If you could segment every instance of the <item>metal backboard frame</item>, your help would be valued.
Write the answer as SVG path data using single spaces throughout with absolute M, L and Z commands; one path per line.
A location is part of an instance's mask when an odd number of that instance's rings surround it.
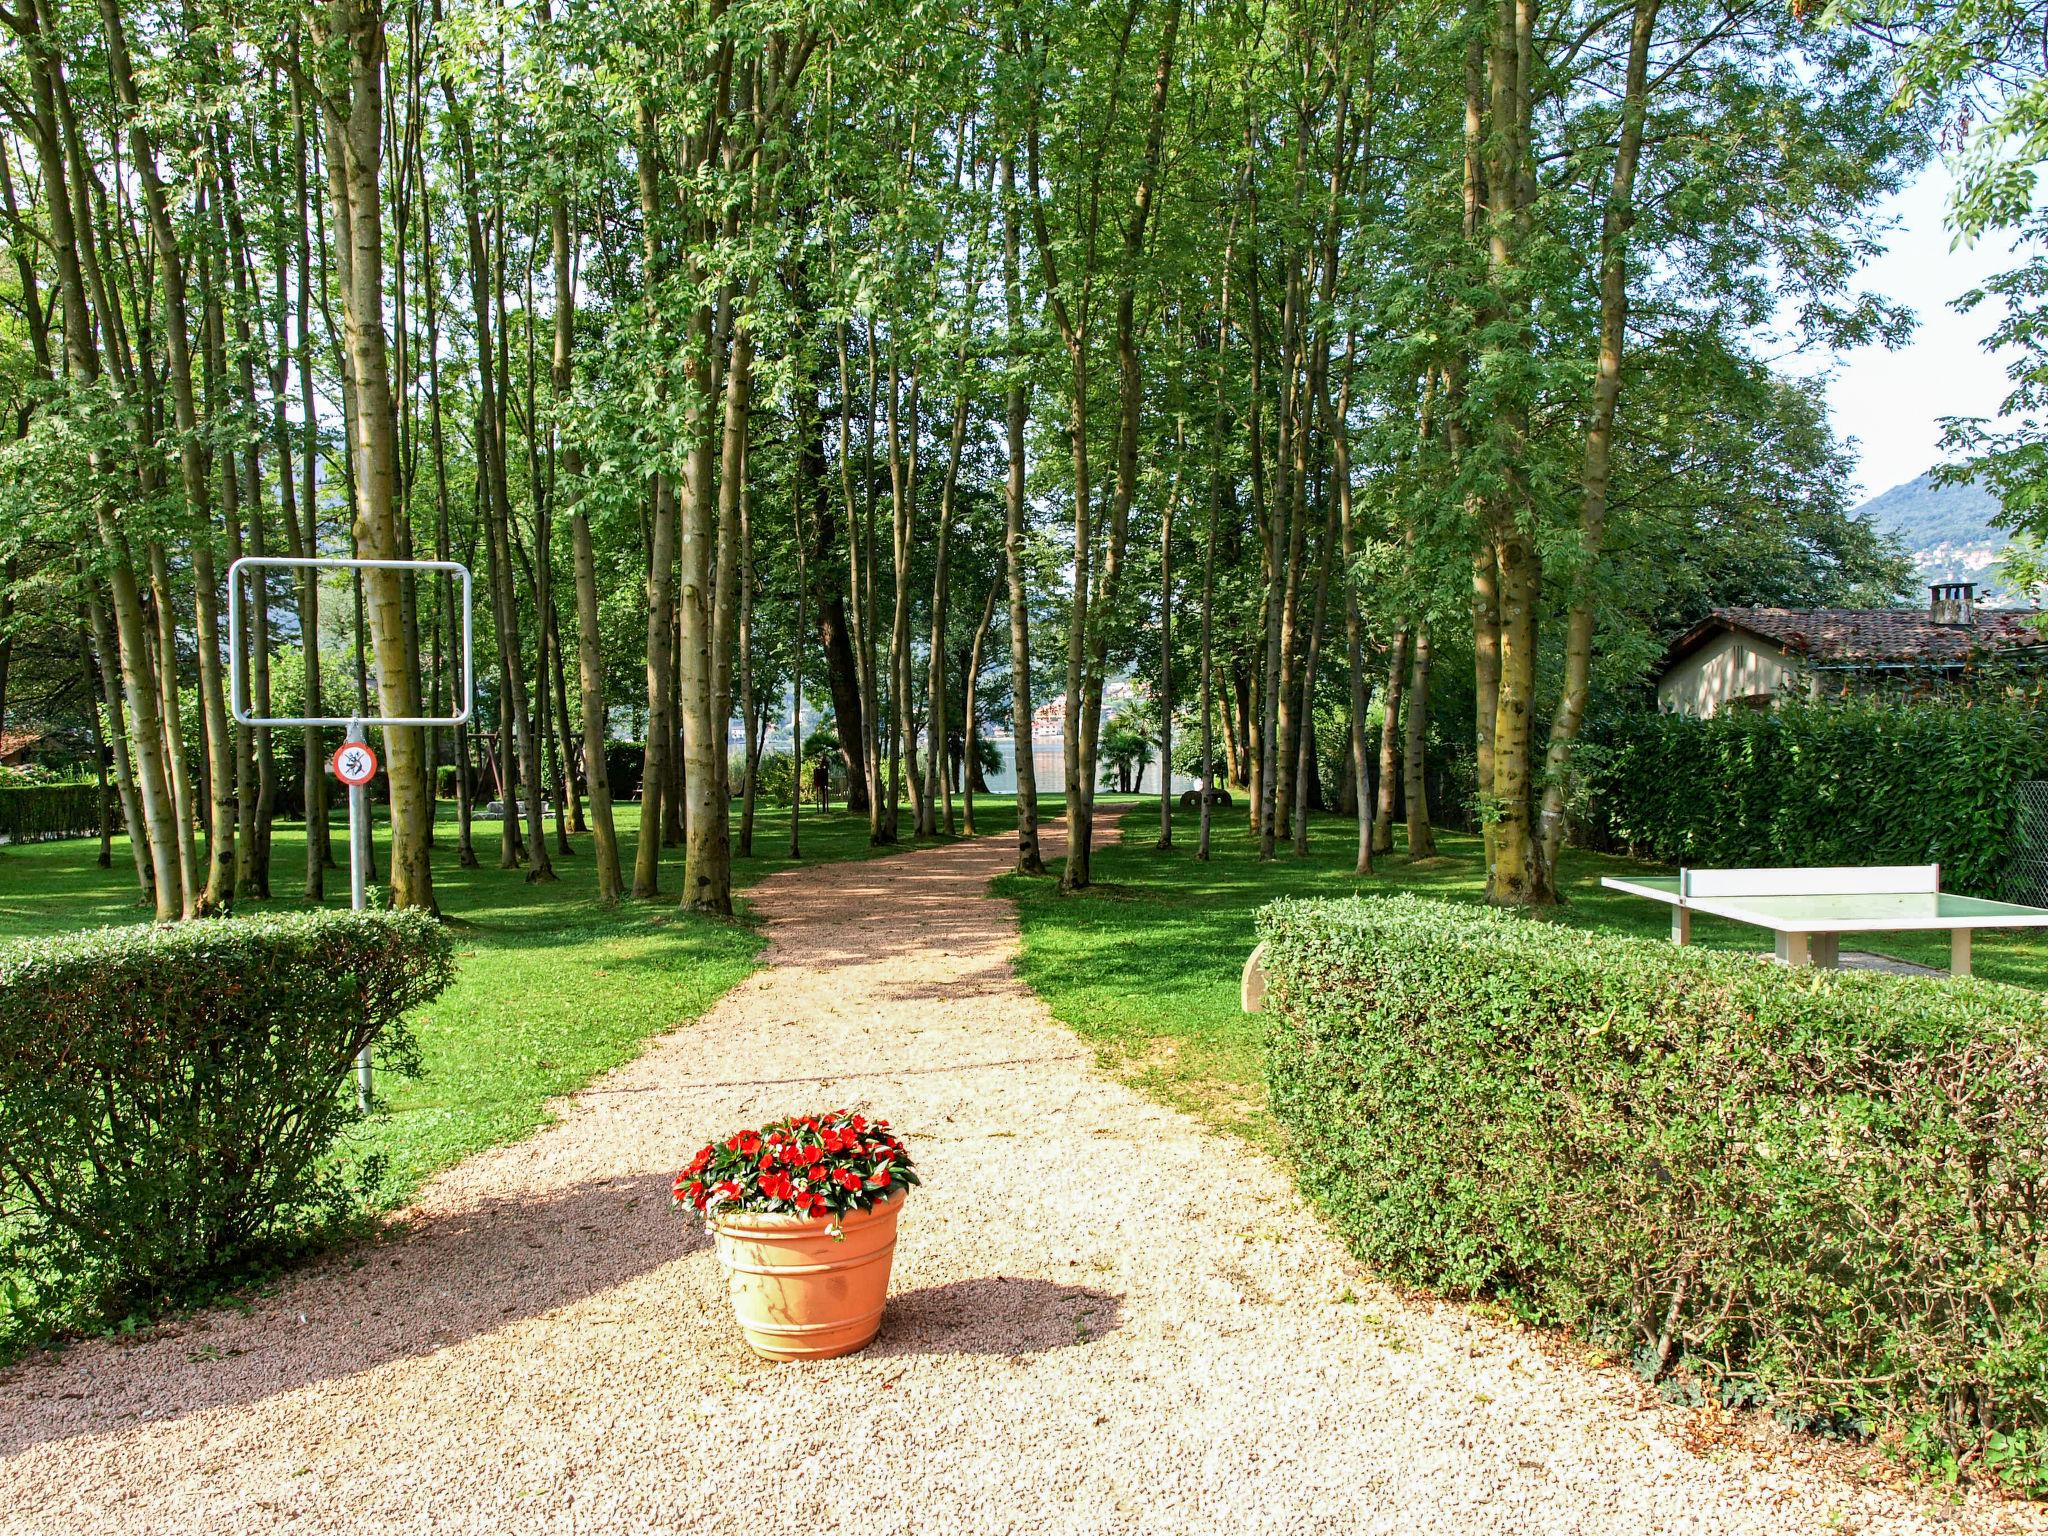
M 364 730 L 368 725 L 416 727 L 453 726 L 465 723 L 472 713 L 474 694 L 472 581 L 468 567 L 454 561 L 410 561 L 320 557 L 246 556 L 233 562 L 228 571 L 230 692 L 234 720 L 248 726 L 342 727 L 345 743 L 365 743 Z M 298 570 L 389 570 L 419 575 L 443 573 L 460 577 L 462 588 L 462 687 L 459 713 L 451 716 L 388 717 L 355 715 L 312 717 L 255 716 L 249 712 L 243 693 L 246 659 L 241 618 L 243 573 L 271 569 Z M 347 785 L 349 817 L 351 907 L 360 912 L 366 905 L 365 851 L 370 825 L 368 782 Z M 374 1072 L 372 1047 L 365 1046 L 355 1060 L 358 1109 L 367 1114 L 373 1102 Z
M 366 726 L 452 726 L 467 723 L 474 705 L 474 680 L 472 578 L 469 569 L 459 562 L 430 560 L 384 560 L 329 557 L 245 556 L 235 561 L 228 570 L 229 618 L 229 654 L 237 663 L 230 667 L 232 717 L 239 723 L 251 726 L 327 726 L 359 729 Z M 267 569 L 391 570 L 418 575 L 444 573 L 460 577 L 462 622 L 461 693 L 459 713 L 446 716 L 389 717 L 376 715 L 306 716 L 257 716 L 250 713 L 244 693 L 245 667 L 239 663 L 244 654 L 241 614 L 242 573 Z

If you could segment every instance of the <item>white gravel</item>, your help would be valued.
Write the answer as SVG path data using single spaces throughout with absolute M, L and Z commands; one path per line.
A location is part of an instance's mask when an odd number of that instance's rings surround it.
M 1858 1459 L 1704 1413 L 1641 1407 L 1633 1377 L 1577 1362 L 1554 1341 L 1452 1306 L 1405 1300 L 1362 1279 L 1268 1160 L 1115 1082 L 1012 976 L 1015 914 L 982 892 L 1011 857 L 1007 837 L 772 878 L 753 892 L 773 939 L 770 964 L 704 1017 L 561 1106 L 561 1121 L 527 1141 L 473 1158 L 426 1189 L 402 1237 L 313 1266 L 244 1314 L 220 1310 L 131 1344 L 89 1343 L 0 1375 L 0 1532 L 431 1532 L 1466 1532 L 2048 1531 L 2039 1511 L 1976 1494 L 1959 1502 L 1863 1477 Z M 784 1111 L 868 1105 L 906 1132 L 927 1181 L 905 1210 L 891 1307 L 876 1345 L 842 1361 L 771 1367 L 743 1349 L 706 1242 L 667 1207 L 671 1170 L 708 1136 Z

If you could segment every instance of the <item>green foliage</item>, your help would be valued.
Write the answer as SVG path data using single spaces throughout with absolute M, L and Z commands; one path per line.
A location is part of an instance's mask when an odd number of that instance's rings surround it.
M 1127 702 L 1102 723 L 1098 746 L 1098 756 L 1104 784 L 1116 790 L 1130 790 L 1154 758 L 1159 726 L 1157 707 L 1150 699 Z
M 96 783 L 59 783 L 55 784 L 0 784 L 0 840 L 10 844 L 95 835 L 100 825 L 101 795 Z
M 21 942 L 0 953 L 0 1196 L 13 1219 L 0 1235 L 0 1275 L 35 1276 L 43 1316 L 106 1317 L 189 1293 L 309 1237 L 355 1210 L 358 1195 L 329 1152 L 360 1113 L 344 1085 L 358 1051 L 377 1041 L 381 1070 L 416 1076 L 419 1058 L 403 1015 L 442 992 L 453 977 L 452 943 L 438 923 L 420 912 L 330 912 L 161 927 L 127 927 Z
M 757 764 L 757 798 L 765 803 L 787 806 L 790 802 L 797 775 L 795 760 L 786 749 L 763 750 Z M 742 782 L 739 762 L 736 757 L 732 782 L 737 786 Z M 809 783 L 807 770 L 802 785 L 804 792 L 808 793 Z
M 699 914 L 678 914 L 669 902 L 600 904 L 589 857 L 565 859 L 557 885 L 529 885 L 521 868 L 461 867 L 452 806 L 444 806 L 434 855 L 436 891 L 458 944 L 459 974 L 437 1002 L 406 1019 L 425 1071 L 415 1080 L 382 1071 L 391 1042 L 380 1045 L 377 1115 L 354 1126 L 333 1160 L 364 1192 L 362 1204 L 379 1211 L 400 1208 L 433 1174 L 480 1150 L 524 1137 L 549 1121 L 553 1104 L 636 1054 L 649 1037 L 694 1020 L 752 969 L 762 941 L 750 927 Z M 59 935 L 95 925 L 131 924 L 136 908 L 124 837 L 117 833 L 111 869 L 98 868 L 82 844 L 48 843 L 0 852 L 0 940 Z M 65 1308 L 19 1246 L 0 1253 L 0 1360 L 54 1330 L 94 1321 L 81 1307 Z M 787 857 L 782 838 L 758 839 L 755 857 L 738 862 L 749 882 L 784 869 L 873 856 L 865 814 L 809 812 L 804 816 L 802 861 Z M 303 858 L 303 829 L 281 825 L 275 857 L 286 867 Z M 996 796 L 979 811 L 989 831 L 1013 827 L 1012 801 Z M 349 855 L 345 824 L 335 828 L 335 853 L 345 870 Z M 328 901 L 346 906 L 346 880 L 329 877 Z M 297 897 L 280 890 L 273 908 L 301 911 Z M 634 849 L 633 821 L 621 826 L 628 859 Z M 380 817 L 375 831 L 381 857 L 387 830 Z M 588 837 L 574 837 L 579 856 L 588 853 Z
M 1472 907 L 1403 897 L 1347 902 L 1278 902 L 1261 913 L 1272 1024 L 1265 1061 L 1272 1105 L 1308 1189 L 1363 1259 L 1399 1280 L 1463 1295 L 1497 1295 L 1527 1320 L 1574 1329 L 1626 1355 L 1675 1394 L 1770 1406 L 1800 1424 L 1856 1433 L 1877 1429 L 1940 1470 L 1980 1455 L 2012 1486 L 2048 1492 L 2048 1004 L 2035 994 L 1979 982 L 1785 970 L 1754 960 L 1575 931 Z
M 1952 306 L 1965 313 L 1988 309 L 1991 323 L 1982 348 L 1999 359 L 2011 387 L 1996 417 L 1945 417 L 1943 448 L 1954 457 L 1935 471 L 1937 484 L 1982 483 L 1998 498 L 2000 526 L 2039 534 L 2048 530 L 2048 435 L 2042 429 L 2042 406 L 2048 402 L 2048 219 L 2040 208 L 2041 171 L 2048 162 L 2048 12 L 2026 0 L 1831 0 L 1827 14 L 1855 21 L 1875 19 L 1895 29 L 1903 44 L 1895 65 L 1897 98 L 1911 106 L 1937 105 L 1955 114 L 1949 223 L 1961 242 L 2002 231 L 2012 234 L 2016 264 L 1962 295 Z
M 889 1129 L 889 1122 L 842 1109 L 809 1115 L 786 1117 L 756 1129 L 740 1130 L 702 1147 L 672 1182 L 675 1205 L 703 1212 L 714 1224 L 721 1212 L 784 1214 L 808 1218 L 829 1217 L 838 1236 L 837 1220 L 850 1212 L 870 1210 L 921 1183 L 905 1146 Z
M 1789 701 L 1770 711 L 1728 710 L 1706 719 L 1674 714 L 1630 714 L 1601 723 L 1581 755 L 1586 821 L 1617 844 L 1663 862 L 1703 867 L 1939 862 L 1947 889 L 1995 895 L 2005 870 L 2015 815 L 2014 785 L 2048 774 L 2048 733 L 2039 710 L 2022 704 L 1949 698 L 1911 701 L 1853 697 L 1819 703 Z

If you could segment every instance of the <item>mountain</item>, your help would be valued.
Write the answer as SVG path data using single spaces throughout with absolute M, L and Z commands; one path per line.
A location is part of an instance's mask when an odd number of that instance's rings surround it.
M 1854 509 L 1853 515 L 1896 537 L 1912 556 L 1921 584 L 1957 580 L 1977 582 L 1979 599 L 1994 604 L 2017 602 L 2015 595 L 2002 589 L 1995 567 L 2011 536 L 1991 523 L 2000 506 L 1994 495 L 1977 482 L 1935 485 L 1930 471 L 1872 498 Z

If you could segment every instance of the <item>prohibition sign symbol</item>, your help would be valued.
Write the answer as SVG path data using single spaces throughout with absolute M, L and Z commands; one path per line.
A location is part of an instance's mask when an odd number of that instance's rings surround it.
M 331 759 L 332 771 L 340 781 L 352 787 L 367 784 L 378 771 L 378 760 L 373 750 L 364 742 L 347 742 L 338 748 Z

